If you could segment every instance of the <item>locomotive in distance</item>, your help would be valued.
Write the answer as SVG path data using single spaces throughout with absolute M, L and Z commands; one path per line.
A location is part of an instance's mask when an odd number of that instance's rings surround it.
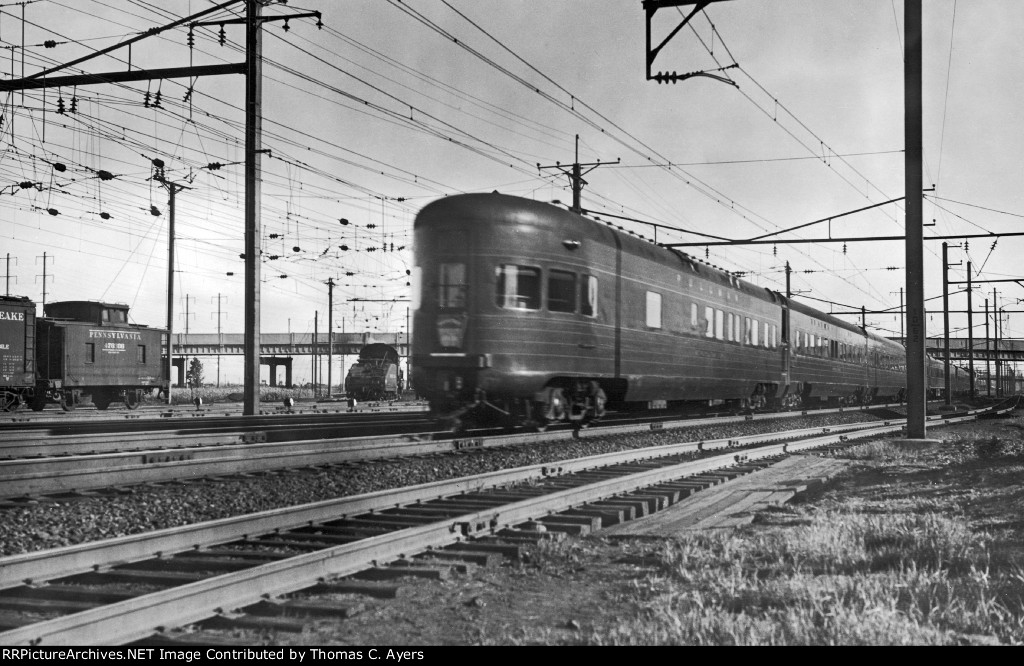
M 72 411 L 87 395 L 98 410 L 105 410 L 116 400 L 130 409 L 138 408 L 144 391 L 167 390 L 168 384 L 161 358 L 162 340 L 167 331 L 128 323 L 128 305 L 85 301 L 67 301 L 44 304 L 44 317 L 36 317 L 36 304 L 26 297 L 0 296 L 0 410 L 12 411 L 26 404 L 36 411 L 43 410 L 48 403 L 57 403 L 66 411 Z
M 358 359 L 350 368 L 345 380 L 344 388 L 347 396 L 357 400 L 393 400 L 398 398 L 404 387 L 404 377 L 399 365 L 399 353 L 394 347 L 381 343 L 366 344 L 360 351 Z
M 816 405 L 864 405 L 881 399 L 900 400 L 906 395 L 905 348 L 900 344 L 741 279 L 679 251 L 656 244 L 547 203 L 497 193 L 456 195 L 432 202 L 419 211 L 414 224 L 413 366 L 415 391 L 429 402 L 432 414 L 454 428 L 494 423 L 543 429 L 549 423 L 568 420 L 578 427 L 601 417 L 607 409 L 637 407 L 670 408 L 723 403 L 734 409 L 799 409 Z M 940 396 L 944 382 L 942 363 L 928 359 L 929 396 Z M 952 368 L 955 391 L 966 385 L 966 371 Z

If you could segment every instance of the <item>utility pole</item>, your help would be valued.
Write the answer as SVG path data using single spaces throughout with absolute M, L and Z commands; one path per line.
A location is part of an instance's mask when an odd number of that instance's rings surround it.
M 5 295 L 10 297 L 10 284 L 11 276 L 10 271 L 11 257 L 9 253 L 6 253 L 6 284 Z M 14 261 L 17 261 L 16 257 Z
M 905 179 L 906 214 L 905 229 L 905 261 L 906 269 L 907 327 L 906 347 L 908 376 L 907 435 L 908 439 L 923 439 L 926 435 L 927 376 L 926 371 L 926 320 L 924 302 L 923 230 L 922 85 L 922 0 L 904 0 L 905 47 L 904 69 Z
M 223 344 L 221 322 L 222 311 L 221 306 L 222 296 L 219 292 L 216 297 L 217 305 L 217 314 L 216 312 L 217 322 L 218 349 L 222 348 Z M 220 357 L 221 355 L 218 351 L 217 358 L 217 387 L 220 388 Z
M 318 311 L 315 311 L 314 322 L 314 329 L 312 350 L 313 364 L 313 377 L 314 397 L 319 397 L 319 384 L 320 368 L 318 348 Z
M 974 346 L 973 333 L 972 276 L 972 262 L 967 261 L 967 305 L 968 327 L 968 349 L 969 387 L 969 398 L 975 399 L 975 383 L 974 360 L 973 350 Z
M 174 372 L 173 368 L 174 290 L 176 195 L 180 190 L 189 189 L 186 185 L 167 180 L 164 168 L 166 164 L 159 158 L 153 158 L 152 163 L 154 170 L 153 180 L 159 182 L 169 193 L 168 208 L 168 251 L 167 296 L 167 373 L 168 387 L 166 396 L 168 405 L 172 404 L 172 391 Z
M 943 241 L 942 248 L 943 274 L 943 310 L 944 332 L 944 392 L 945 396 L 944 401 L 947 406 L 952 405 L 951 386 L 950 353 L 950 338 L 949 307 L 948 252 L 948 244 Z
M 986 298 L 984 302 L 985 322 L 985 355 L 986 377 L 986 395 L 991 398 L 991 388 L 992 382 L 990 356 L 990 341 L 989 318 L 989 300 Z
M 602 165 L 616 164 L 620 163 L 620 158 L 613 162 L 598 162 L 580 164 L 578 147 L 579 141 L 578 133 L 575 138 L 575 162 L 571 165 L 562 165 L 557 161 L 555 165 L 543 166 L 537 163 L 538 171 L 545 169 L 557 169 L 569 177 L 573 198 L 572 211 L 578 214 L 582 214 L 581 199 L 582 186 L 588 184 L 582 176 Z M 583 172 L 583 167 L 591 167 Z
M 47 274 L 48 255 L 45 251 L 42 256 L 43 264 L 42 283 L 43 281 L 42 292 L 42 304 L 45 312 L 45 305 L 47 301 L 47 293 L 46 286 L 48 277 L 52 277 Z
M 191 316 L 194 316 L 194 313 L 190 313 L 189 305 L 190 301 L 195 299 L 186 293 L 184 300 L 185 302 L 185 311 L 184 315 L 185 321 L 185 335 L 187 336 L 189 333 L 189 321 Z
M 328 285 L 329 291 L 328 333 L 328 370 L 327 397 L 331 398 L 332 384 L 333 348 L 333 289 L 335 284 L 333 278 L 329 278 L 326 284 Z

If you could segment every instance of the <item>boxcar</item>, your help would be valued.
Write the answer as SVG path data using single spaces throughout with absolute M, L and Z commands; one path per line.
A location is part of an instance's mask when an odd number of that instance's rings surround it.
M 35 303 L 25 297 L 0 296 L 0 409 L 7 411 L 15 409 L 31 395 L 34 389 L 36 377 L 35 366 L 35 346 L 36 326 Z

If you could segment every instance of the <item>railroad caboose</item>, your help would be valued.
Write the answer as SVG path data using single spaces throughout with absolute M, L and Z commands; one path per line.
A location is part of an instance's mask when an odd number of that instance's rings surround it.
M 38 412 L 49 402 L 56 402 L 65 410 L 74 409 L 83 395 L 90 395 L 97 409 L 106 410 L 113 401 L 120 401 L 131 410 L 139 406 L 143 391 L 167 387 L 161 356 L 162 340 L 167 331 L 128 323 L 128 305 L 85 301 L 66 301 L 44 304 L 44 317 L 38 319 L 36 340 L 38 381 L 31 407 Z

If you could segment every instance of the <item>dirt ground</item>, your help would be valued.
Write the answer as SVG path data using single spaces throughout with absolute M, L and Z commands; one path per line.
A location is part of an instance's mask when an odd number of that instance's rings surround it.
M 399 599 L 366 601 L 360 612 L 342 622 L 325 621 L 311 632 L 263 637 L 272 644 L 353 646 L 408 645 L 413 646 L 503 644 L 524 645 L 590 644 L 607 642 L 608 631 L 650 611 L 642 606 L 644 587 L 656 584 L 654 555 L 662 539 L 611 540 L 598 533 L 585 537 L 529 548 L 521 561 L 467 571 L 444 581 L 406 580 Z M 915 445 L 912 455 L 855 456 L 849 469 L 813 496 L 799 496 L 785 508 L 760 514 L 752 525 L 740 529 L 739 534 L 791 529 L 817 512 L 868 504 L 889 507 L 893 511 L 921 511 L 921 506 L 943 515 L 961 516 L 973 532 L 990 544 L 995 566 L 1022 566 L 1024 559 L 1024 420 L 1019 411 L 1015 417 L 930 429 L 928 436 L 941 440 L 941 444 Z M 984 636 L 968 642 L 987 642 Z

